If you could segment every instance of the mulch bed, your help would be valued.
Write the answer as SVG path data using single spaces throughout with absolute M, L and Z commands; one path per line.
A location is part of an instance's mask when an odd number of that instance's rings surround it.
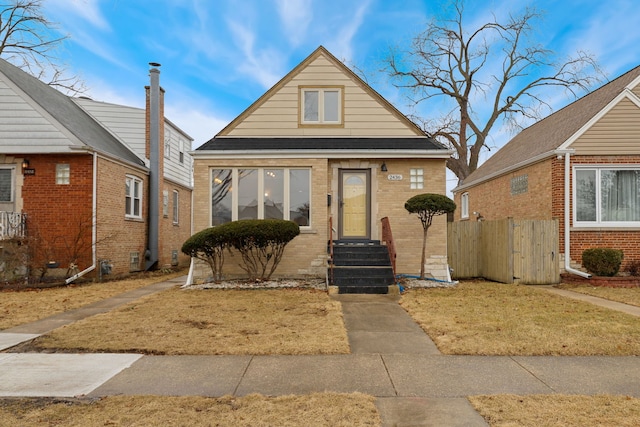
M 619 288 L 631 288 L 640 287 L 640 276 L 617 276 L 611 277 L 593 276 L 590 278 L 584 278 L 580 276 L 564 273 L 566 274 L 561 274 L 561 279 L 562 283 L 575 284 L 582 284 L 592 286 L 597 286 Z

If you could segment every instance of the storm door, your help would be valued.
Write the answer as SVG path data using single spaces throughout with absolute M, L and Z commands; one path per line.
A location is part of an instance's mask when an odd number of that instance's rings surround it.
M 340 239 L 370 239 L 370 170 L 354 170 L 340 169 L 339 208 L 339 235 Z

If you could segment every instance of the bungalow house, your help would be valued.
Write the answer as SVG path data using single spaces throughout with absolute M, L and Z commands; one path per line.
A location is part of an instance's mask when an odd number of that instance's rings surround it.
M 1 253 L 0 268 L 6 280 L 25 273 L 25 263 L 34 275 L 38 271 L 75 278 L 85 274 L 121 274 L 153 268 L 188 264 L 188 258 L 178 253 L 182 243 L 191 233 L 191 138 L 164 117 L 164 94 L 159 85 L 159 71 L 155 67 L 150 70 L 151 83 L 147 90 L 147 108 L 143 109 L 96 102 L 89 99 L 68 97 L 5 61 L 0 59 L 0 240 Z
M 288 245 L 276 275 L 289 277 L 312 276 L 324 277 L 327 273 L 328 244 L 360 246 L 377 245 L 383 239 L 381 220 L 388 217 L 397 253 L 396 273 L 419 274 L 423 233 L 420 220 L 403 209 L 405 201 L 418 193 L 446 193 L 445 162 L 451 153 L 421 130 L 323 47 L 319 47 L 215 136 L 192 153 L 194 161 L 194 227 L 196 231 L 230 221 L 251 218 L 278 218 L 294 221 L 300 225 L 301 234 Z M 446 251 L 446 217 L 436 217 L 429 234 L 427 272 L 437 279 L 448 279 Z M 232 256 L 225 262 L 224 273 L 227 277 L 243 274 Z M 195 277 L 207 274 L 203 268 Z
M 491 157 L 454 189 L 454 197 L 459 208 L 455 215 L 455 221 L 503 219 L 509 217 L 516 219 L 558 219 L 560 225 L 559 238 L 561 268 L 568 272 L 580 275 L 582 253 L 586 248 L 607 247 L 621 249 L 624 253 L 623 269 L 633 261 L 640 262 L 640 67 L 637 67 L 522 131 Z

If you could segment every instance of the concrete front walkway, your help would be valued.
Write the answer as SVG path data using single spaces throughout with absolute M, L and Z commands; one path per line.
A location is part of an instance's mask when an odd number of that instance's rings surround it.
M 135 354 L 74 354 L 0 353 L 0 396 L 50 396 L 65 397 L 82 396 L 95 397 L 118 394 L 190 395 L 219 396 L 227 394 L 242 395 L 257 393 L 268 395 L 302 394 L 325 391 L 366 393 L 377 397 L 377 405 L 385 426 L 403 425 L 422 426 L 486 426 L 485 422 L 473 409 L 465 397 L 470 395 L 506 393 L 519 394 L 618 394 L 640 397 L 640 357 L 568 357 L 446 356 L 441 354 L 429 338 L 397 303 L 399 296 L 377 295 L 335 295 L 342 304 L 352 355 L 272 356 L 146 356 Z M 181 278 L 124 294 L 87 307 L 0 332 L 0 345 L 11 346 L 78 319 L 111 309 L 144 295 L 181 284 Z

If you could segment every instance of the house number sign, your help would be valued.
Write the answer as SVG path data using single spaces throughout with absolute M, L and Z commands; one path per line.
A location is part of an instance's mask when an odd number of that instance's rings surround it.
M 388 180 L 391 181 L 400 181 L 403 179 L 403 175 L 399 174 L 389 174 L 388 176 Z

